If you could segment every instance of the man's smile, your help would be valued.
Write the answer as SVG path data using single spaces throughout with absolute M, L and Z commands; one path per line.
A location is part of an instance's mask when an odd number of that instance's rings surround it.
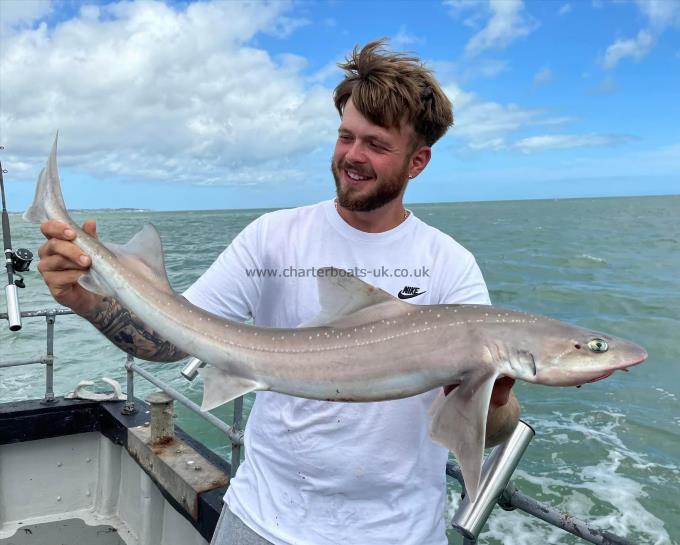
M 356 187 L 357 186 L 364 185 L 366 182 L 374 180 L 374 176 L 370 173 L 363 171 L 359 169 L 348 167 L 342 164 L 341 169 L 344 174 L 344 178 L 348 185 Z

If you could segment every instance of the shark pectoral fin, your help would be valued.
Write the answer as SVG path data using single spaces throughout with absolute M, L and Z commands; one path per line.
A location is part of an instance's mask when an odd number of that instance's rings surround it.
M 103 297 L 111 296 L 115 295 L 114 291 L 109 288 L 107 283 L 102 278 L 92 267 L 88 272 L 82 275 L 78 280 L 78 284 L 88 291 L 95 293 Z
M 209 367 L 199 369 L 199 373 L 203 379 L 204 384 L 203 399 L 201 409 L 203 411 L 209 411 L 236 398 L 252 391 L 264 389 L 262 385 L 252 380 L 231 375 L 229 373 L 213 367 Z
M 444 403 L 447 397 L 444 393 L 444 389 L 440 388 L 437 396 L 430 407 L 428 411 L 428 416 L 433 417 L 438 412 Z
M 163 251 L 159 233 L 152 224 L 146 224 L 125 244 L 105 243 L 106 247 L 117 256 L 122 263 L 153 283 L 156 288 L 167 293 L 174 293 L 170 285 L 165 268 Z
M 430 436 L 434 441 L 443 445 L 454 453 L 460 466 L 466 490 L 471 502 L 476 499 L 480 478 L 486 431 L 486 423 L 492 389 L 497 375 L 496 373 L 487 373 L 462 383 L 447 395 L 445 399 L 435 410 L 430 429 Z
M 302 323 L 297 327 L 311 327 L 328 325 L 338 327 L 349 327 L 355 325 L 355 312 L 365 311 L 356 316 L 357 323 L 363 323 L 372 317 L 376 319 L 383 319 L 405 313 L 412 309 L 411 305 L 401 302 L 390 294 L 359 279 L 347 271 L 331 267 L 319 268 L 317 281 L 319 294 L 319 301 L 321 308 L 319 314 L 312 319 Z

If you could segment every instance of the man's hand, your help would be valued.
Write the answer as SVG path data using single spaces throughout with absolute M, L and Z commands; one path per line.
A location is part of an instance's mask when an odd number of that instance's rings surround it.
M 511 390 L 515 382 L 515 380 L 509 377 L 504 376 L 496 380 L 492 391 L 490 404 L 490 408 L 496 407 L 497 408 L 506 405 L 509 401 L 511 393 Z
M 499 407 L 507 404 L 510 396 L 512 386 L 514 385 L 515 380 L 509 377 L 504 376 L 496 380 L 491 396 L 490 407 Z M 444 387 L 444 394 L 447 395 L 459 385 L 448 385 Z
M 72 242 L 76 235 L 74 231 L 66 224 L 55 220 L 50 220 L 41 224 L 41 232 L 49 240 L 39 248 L 38 253 L 40 260 L 38 268 L 52 295 L 58 303 L 70 308 L 81 315 L 90 311 L 102 300 L 100 296 L 84 289 L 78 283 L 78 279 L 90 268 L 91 260 L 77 245 Z M 96 237 L 96 221 L 90 220 L 83 223 L 83 230 L 90 235 Z

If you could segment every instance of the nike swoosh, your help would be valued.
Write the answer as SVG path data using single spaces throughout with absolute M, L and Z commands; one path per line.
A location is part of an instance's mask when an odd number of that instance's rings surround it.
M 428 292 L 421 292 L 413 294 L 405 294 L 400 291 L 398 294 L 398 298 L 403 300 L 404 299 L 409 299 L 423 294 Z

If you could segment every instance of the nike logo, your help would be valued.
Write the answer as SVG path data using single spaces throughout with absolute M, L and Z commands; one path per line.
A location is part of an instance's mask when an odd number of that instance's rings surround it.
M 427 292 L 420 292 L 420 288 L 416 287 L 406 286 L 398 293 L 398 299 L 409 299 L 423 294 Z

